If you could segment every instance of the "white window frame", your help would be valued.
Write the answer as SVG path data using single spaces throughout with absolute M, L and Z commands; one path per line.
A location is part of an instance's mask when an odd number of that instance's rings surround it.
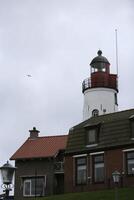
M 31 179 L 26 179 L 25 181 L 24 179 L 23 186 L 23 196 L 32 196 L 31 193 Z M 26 183 L 30 183 L 30 188 L 29 195 L 27 194 L 25 194 L 25 188 L 26 190 L 25 186 L 26 188 Z
M 75 157 L 75 185 L 86 185 L 87 183 L 87 167 L 88 169 L 87 162 L 87 157 L 85 156 L 79 156 Z M 84 182 L 78 183 L 78 171 L 81 170 L 84 169 L 86 172 L 86 180 Z M 85 161 L 85 165 L 83 164 L 78 164 L 77 161 L 79 158 L 84 158 L 86 162 Z
M 35 176 L 29 176 L 31 177 L 27 176 L 29 177 L 25 176 L 26 177 L 22 177 L 26 179 L 23 181 L 23 197 L 33 197 L 36 195 L 31 193 L 31 188 L 32 180 L 30 179 L 35 178 L 36 178 Z M 37 177 L 38 178 L 42 178 L 40 177 L 44 178 L 44 182 L 43 185 L 44 189 L 44 193 L 43 196 L 45 196 L 46 181 L 46 175 L 44 176 L 37 176 Z M 26 188 L 25 183 L 30 183 L 30 189 L 29 194 L 25 194 L 25 188 L 26 190 L 25 186 Z M 36 196 L 39 196 L 37 193 Z
M 104 156 L 104 152 L 97 152 L 95 153 L 91 153 L 90 155 L 92 156 L 92 160 L 93 174 L 93 182 L 96 183 L 104 183 L 105 175 L 105 167 Z M 103 167 L 104 179 L 102 181 L 98 181 L 96 180 L 95 171 L 97 168 L 100 168 Z M 96 163 L 95 158 L 95 157 L 100 156 L 102 155 L 103 157 L 103 161 L 97 161 Z
M 84 157 L 88 156 L 86 155 L 88 154 L 80 154 L 78 155 L 74 155 L 73 158 Z
M 127 175 L 134 175 L 133 170 L 133 167 L 131 171 L 133 172 L 131 172 L 129 174 L 129 165 L 134 164 L 134 158 L 128 158 L 128 154 L 132 152 L 134 153 L 134 151 L 127 151 L 126 154 L 126 159 L 127 171 Z

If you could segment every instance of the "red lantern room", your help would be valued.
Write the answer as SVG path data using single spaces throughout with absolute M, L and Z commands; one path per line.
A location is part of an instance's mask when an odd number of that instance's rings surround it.
M 91 68 L 91 78 L 85 79 L 83 82 L 83 92 L 88 89 L 90 88 L 94 88 L 101 87 L 110 88 L 115 90 L 118 91 L 117 82 L 117 75 L 115 74 L 110 74 L 110 64 L 106 57 L 102 56 L 102 51 L 100 50 L 96 53 L 99 55 L 94 58 L 93 59 L 90 64 Z

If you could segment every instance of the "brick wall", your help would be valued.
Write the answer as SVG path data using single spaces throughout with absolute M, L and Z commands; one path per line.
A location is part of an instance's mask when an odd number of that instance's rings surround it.
M 22 177 L 27 176 L 45 176 L 46 174 L 46 186 L 45 193 L 46 195 L 50 195 L 53 194 L 53 180 L 54 176 L 53 169 L 53 160 L 49 159 L 33 159 L 35 160 L 30 159 L 32 160 L 16 161 L 16 166 L 17 168 L 15 176 L 15 200 L 24 200 L 25 198 L 23 196 L 23 190 Z
M 64 172 L 64 179 L 65 189 L 65 193 L 68 192 L 73 192 L 74 177 L 73 171 L 74 172 L 73 168 L 74 166 L 73 161 L 73 157 L 69 156 L 71 157 L 67 156 L 65 159 Z
M 105 174 L 105 179 L 104 183 L 99 184 L 93 183 L 92 178 L 90 179 L 87 178 L 87 183 L 86 185 L 76 186 L 75 183 L 75 162 L 73 157 L 71 156 L 66 156 L 65 161 L 65 192 L 80 192 L 84 191 L 97 190 L 106 188 L 110 188 L 114 187 L 113 179 L 112 177 L 112 173 L 116 170 L 120 172 L 121 173 L 120 182 L 118 185 L 120 187 L 134 186 L 134 176 L 130 176 L 126 175 L 126 170 L 124 157 L 124 153 L 122 150 L 124 149 L 116 149 L 112 150 L 109 150 L 104 152 L 104 156 Z M 92 177 L 92 159 L 90 153 L 88 153 L 87 160 L 88 160 L 87 171 L 87 177 Z

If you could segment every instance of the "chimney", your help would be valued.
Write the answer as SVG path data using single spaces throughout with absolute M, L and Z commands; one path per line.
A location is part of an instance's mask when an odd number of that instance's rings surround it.
M 36 130 L 36 127 L 33 127 L 33 130 L 29 130 L 30 134 L 30 139 L 36 139 L 38 137 L 38 133 L 41 131 Z

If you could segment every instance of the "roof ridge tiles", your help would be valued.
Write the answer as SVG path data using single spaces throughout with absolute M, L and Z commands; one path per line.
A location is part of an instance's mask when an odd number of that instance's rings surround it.
M 63 135 L 54 135 L 42 136 L 37 137 L 39 138 L 43 138 L 56 137 L 63 137 L 69 135 L 67 134 Z
M 65 135 L 56 135 L 44 136 L 40 136 L 36 138 L 32 139 L 33 138 L 28 137 L 27 140 L 37 140 L 41 139 L 54 138 L 67 137 L 69 135 L 67 134 Z

